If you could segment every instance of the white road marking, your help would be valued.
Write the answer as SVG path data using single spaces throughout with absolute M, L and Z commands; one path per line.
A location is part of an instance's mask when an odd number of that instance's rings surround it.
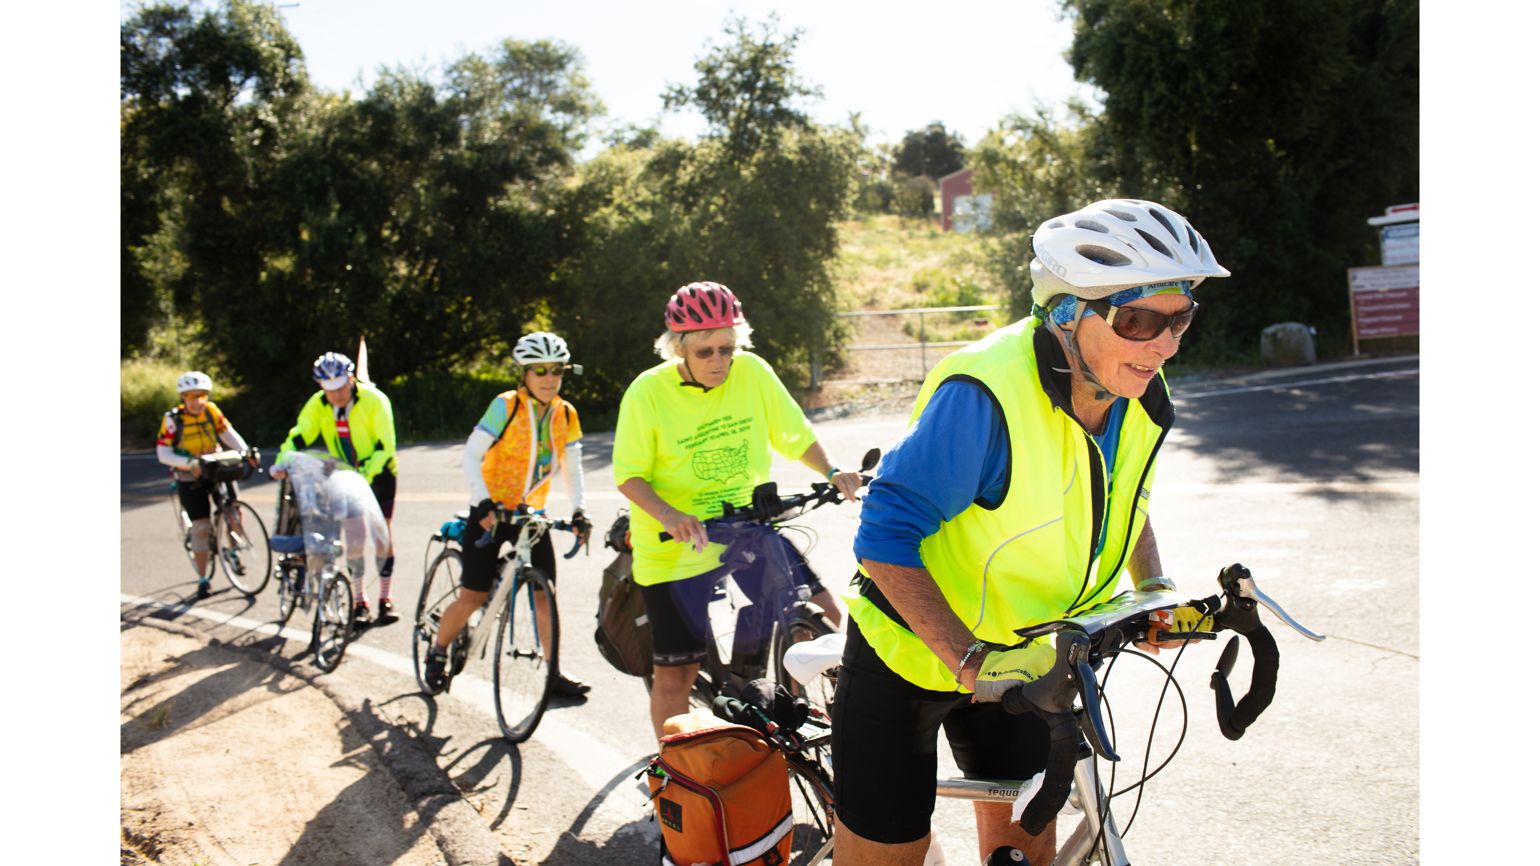
M 601 740 L 546 714 L 532 738 L 553 752 L 580 778 L 590 791 L 599 792 L 622 770 L 636 764 L 641 756 L 627 756 Z M 278 627 L 277 623 L 224 614 L 179 603 L 168 603 L 151 598 L 120 593 L 121 603 L 137 607 L 150 607 L 174 611 L 180 616 L 189 616 L 270 636 L 281 634 L 286 639 L 309 643 L 310 628 Z M 646 785 L 626 782 L 612 788 L 598 808 L 617 824 L 628 824 L 644 816 L 648 800 Z M 438 696 L 437 700 L 453 700 L 475 709 L 487 718 L 494 731 L 497 725 L 491 683 L 473 675 L 463 673 L 456 678 L 454 693 Z M 415 680 L 415 672 L 411 659 L 374 647 L 357 643 L 347 646 L 345 659 L 363 660 Z
M 1287 389 L 1372 379 L 1383 379 L 1415 377 L 1420 375 L 1420 369 L 1412 369 L 1371 373 L 1349 374 L 1321 378 L 1220 389 L 1212 391 L 1188 392 L 1179 392 L 1173 395 L 1174 402 L 1253 392 L 1289 390 Z

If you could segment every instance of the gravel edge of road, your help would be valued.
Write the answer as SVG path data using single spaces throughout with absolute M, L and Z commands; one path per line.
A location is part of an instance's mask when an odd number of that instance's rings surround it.
M 180 624 L 147 617 L 120 616 L 120 620 L 136 627 L 151 627 L 200 641 L 263 662 L 314 687 L 329 698 L 370 745 L 433 838 L 449 866 L 516 866 L 477 812 L 462 796 L 428 750 L 377 712 L 371 699 L 357 688 L 344 681 L 326 678 L 324 674 L 270 652 L 220 639 Z

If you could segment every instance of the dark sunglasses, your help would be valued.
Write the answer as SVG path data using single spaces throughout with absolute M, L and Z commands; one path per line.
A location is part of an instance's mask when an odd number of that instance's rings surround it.
M 725 358 L 731 358 L 737 350 L 737 346 L 724 346 L 722 347 L 702 347 L 691 350 L 692 355 L 698 360 L 707 361 L 715 354 Z
M 544 377 L 550 375 L 559 377 L 564 376 L 567 367 L 560 365 L 554 366 L 532 366 L 524 368 L 538 377 Z
M 1124 306 L 1114 306 L 1103 300 L 1087 302 L 1087 308 L 1101 316 L 1118 336 L 1128 340 L 1141 342 L 1155 340 L 1169 327 L 1174 339 L 1180 339 L 1192 323 L 1198 304 L 1194 302 L 1184 310 L 1170 316 L 1153 310 Z

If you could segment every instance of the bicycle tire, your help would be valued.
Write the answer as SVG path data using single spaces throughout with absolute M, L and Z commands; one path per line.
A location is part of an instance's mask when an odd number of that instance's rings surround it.
M 304 591 L 303 558 L 299 557 L 296 563 L 294 557 L 287 556 L 280 559 L 278 566 L 278 623 L 280 627 L 285 626 L 296 608 L 299 597 Z M 295 591 L 295 580 L 300 580 L 299 592 Z
M 559 664 L 558 653 L 560 630 L 554 590 L 546 576 L 538 569 L 527 567 L 519 576 L 506 605 L 498 615 L 493 666 L 494 700 L 499 725 L 505 738 L 515 744 L 532 736 L 548 704 L 552 683 Z M 539 609 L 548 615 L 549 634 L 543 634 L 537 625 Z M 551 658 L 545 658 L 547 647 Z
M 773 629 L 770 642 L 770 658 L 773 662 L 767 672 L 776 685 L 784 687 L 790 695 L 804 697 L 810 705 L 816 706 L 827 715 L 832 700 L 836 681 L 834 673 L 821 674 L 816 682 L 805 686 L 797 682 L 785 669 L 784 660 L 786 652 L 793 644 L 835 633 L 837 630 L 828 618 L 814 609 L 800 610 L 789 618 L 784 628 L 778 622 Z
M 412 642 L 413 665 L 419 687 L 426 694 L 432 693 L 426 682 L 424 667 L 428 650 L 435 638 L 443 611 L 457 596 L 463 571 L 460 550 L 450 547 L 442 551 L 432 562 L 426 571 L 413 619 Z
M 810 866 L 832 857 L 835 813 L 832 782 L 824 770 L 801 755 L 789 754 L 787 758 L 788 775 L 792 804 L 791 851 L 786 863 L 790 866 Z
M 332 574 L 323 580 L 313 624 L 312 641 L 315 665 L 324 672 L 331 672 L 338 666 L 352 635 L 353 592 L 350 581 L 343 574 Z
M 172 485 L 169 496 L 177 531 L 177 538 L 194 573 L 201 580 L 211 580 L 215 570 L 214 556 L 211 550 L 203 571 L 199 571 L 196 565 L 196 556 L 191 547 L 191 530 L 192 522 L 182 505 L 177 491 L 182 481 L 177 481 Z
M 251 505 L 236 499 L 219 512 L 219 528 L 218 557 L 221 569 L 231 584 L 248 598 L 255 598 L 267 585 L 272 569 L 272 554 L 265 525 Z M 232 521 L 231 515 L 239 515 L 238 520 Z M 232 523 L 239 524 L 240 530 L 236 530 Z

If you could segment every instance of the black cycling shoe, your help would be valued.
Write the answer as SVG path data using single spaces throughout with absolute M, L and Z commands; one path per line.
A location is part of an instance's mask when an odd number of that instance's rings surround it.
M 354 629 L 360 631 L 368 628 L 371 624 L 371 617 L 368 604 L 364 601 L 360 601 L 355 604 L 353 612 L 352 625 Z
M 585 696 L 591 690 L 591 686 L 578 680 L 571 679 L 562 673 L 558 672 L 552 681 L 551 688 L 552 693 L 559 696 L 576 698 Z
M 380 626 L 388 625 L 397 622 L 400 618 L 397 614 L 392 600 L 382 598 L 379 602 L 379 611 L 374 622 L 375 625 Z
M 431 694 L 436 695 L 441 693 L 448 687 L 450 679 L 446 669 L 448 664 L 447 651 L 436 647 L 430 647 L 424 663 L 424 679 Z
M 199 581 L 196 591 L 196 597 L 199 599 L 206 599 L 212 596 L 211 583 L 208 581 Z

